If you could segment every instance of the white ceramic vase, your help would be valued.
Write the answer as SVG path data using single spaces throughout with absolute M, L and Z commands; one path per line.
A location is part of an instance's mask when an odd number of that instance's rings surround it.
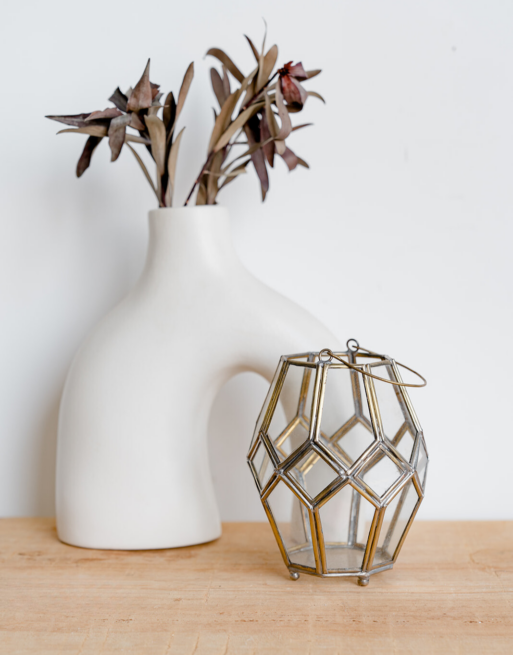
M 185 546 L 208 541 L 221 536 L 220 520 L 209 469 L 207 446 L 207 426 L 212 403 L 227 379 L 243 371 L 254 371 L 271 381 L 280 355 L 338 345 L 332 334 L 309 313 L 257 280 L 243 267 L 234 250 L 231 239 L 228 211 L 219 205 L 155 210 L 149 214 L 150 234 L 146 267 L 134 288 L 93 330 L 75 357 L 66 382 L 60 409 L 57 461 L 56 500 L 58 536 L 63 541 L 77 546 L 106 549 L 152 549 Z

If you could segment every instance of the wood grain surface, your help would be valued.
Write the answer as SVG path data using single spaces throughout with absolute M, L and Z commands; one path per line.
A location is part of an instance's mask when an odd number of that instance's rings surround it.
M 222 539 L 205 545 L 171 550 L 128 552 L 87 550 L 64 545 L 57 540 L 53 519 L 1 519 L 0 524 L 0 654 L 154 655 L 347 654 L 355 655 L 416 653 L 513 654 L 513 522 L 416 522 L 411 531 L 394 570 L 371 577 L 369 587 L 358 587 L 354 579 L 321 579 L 303 574 L 295 583 L 288 576 L 269 526 L 261 523 L 225 523 Z

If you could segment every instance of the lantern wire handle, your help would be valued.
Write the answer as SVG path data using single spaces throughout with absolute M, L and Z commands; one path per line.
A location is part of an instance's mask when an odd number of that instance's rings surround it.
M 426 386 L 427 380 L 421 374 L 409 367 L 393 360 L 384 355 L 376 353 L 360 346 L 356 339 L 349 339 L 346 344 L 348 353 L 354 354 L 360 351 L 364 353 L 368 356 L 376 357 L 389 362 L 405 369 L 411 372 L 424 382 L 421 384 L 416 384 L 400 382 L 395 381 L 377 376 L 362 369 L 362 365 L 353 365 L 335 354 L 331 349 L 327 348 L 322 349 L 319 353 L 319 361 L 326 362 L 331 362 L 333 358 L 339 361 L 349 368 L 361 374 L 395 386 L 420 388 Z M 328 356 L 324 360 L 323 356 Z

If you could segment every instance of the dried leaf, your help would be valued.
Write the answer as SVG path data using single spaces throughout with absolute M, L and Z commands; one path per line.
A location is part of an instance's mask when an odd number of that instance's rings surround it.
M 286 139 L 292 131 L 292 127 L 290 119 L 289 114 L 284 104 L 283 97 L 281 89 L 281 83 L 278 83 L 276 87 L 276 104 L 278 109 L 278 113 L 281 120 L 281 127 L 278 134 L 276 138 L 282 140 Z
M 120 111 L 127 112 L 127 105 L 128 99 L 126 95 L 122 93 L 118 86 L 109 99 L 109 101 L 113 103 Z
M 153 98 L 152 95 L 152 91 L 149 78 L 150 60 L 149 58 L 142 76 L 129 97 L 127 105 L 127 110 L 137 112 L 143 109 L 151 107 Z
M 234 159 L 233 159 L 225 170 L 228 170 L 229 166 L 233 165 L 237 161 L 247 156 L 249 156 L 269 143 L 272 143 L 273 139 L 271 138 L 263 142 L 255 142 L 243 153 Z
M 269 180 L 263 152 L 261 148 L 251 154 L 251 159 L 261 185 L 262 199 L 264 200 L 269 187 Z M 248 141 L 251 145 L 255 145 L 257 135 L 259 131 L 258 126 L 258 119 L 247 122 L 249 123 L 244 126 Z
M 215 94 L 220 107 L 222 108 L 227 98 L 224 87 L 223 80 L 218 72 L 215 68 L 211 68 L 210 72 L 212 87 Z
M 311 126 L 314 124 L 312 123 L 307 123 L 305 124 L 301 124 L 292 128 L 292 132 L 296 131 L 305 127 Z
M 165 166 L 166 136 L 165 126 L 162 120 L 156 116 L 146 116 L 145 119 L 146 125 L 150 134 L 152 155 L 157 166 L 158 176 L 160 177 L 164 174 Z
M 277 124 L 274 114 L 272 110 L 271 103 L 268 93 L 265 90 L 264 94 L 265 106 L 265 110 L 267 123 L 269 127 L 270 132 L 273 137 L 276 137 L 279 132 L 279 127 Z
M 177 102 L 175 124 L 182 110 L 188 93 L 194 76 L 194 62 L 191 62 L 184 76 L 180 90 Z
M 212 48 L 207 51 L 206 56 L 209 55 L 216 57 L 229 71 L 234 77 L 236 79 L 240 82 L 244 81 L 244 76 L 228 55 L 223 51 L 217 48 Z
M 313 91 L 308 91 L 307 94 L 308 96 L 312 96 L 317 98 L 321 100 L 324 103 L 326 103 L 325 99 L 318 93 Z
M 318 75 L 322 72 L 322 69 L 313 69 L 315 70 L 306 71 L 307 78 L 310 79 Z
M 230 139 L 239 129 L 243 127 L 246 122 L 263 107 L 264 102 L 262 102 L 252 105 L 242 112 L 239 115 L 231 124 L 221 137 L 214 147 L 214 151 L 218 152 L 220 150 L 226 145 L 227 145 Z
M 100 125 L 88 125 L 88 126 L 76 128 L 70 128 L 61 130 L 56 134 L 67 133 L 73 133 L 88 134 L 92 136 L 101 137 L 107 136 L 107 127 Z
M 262 45 L 261 53 L 262 57 L 265 51 L 265 46 L 267 34 L 268 27 L 265 18 L 263 18 L 263 20 L 265 27 Z
M 218 177 L 214 174 L 219 173 L 222 164 L 223 158 L 223 153 L 218 152 L 213 158 L 210 168 L 210 171 L 215 175 L 207 175 L 207 198 L 206 203 L 210 205 L 215 203 L 215 199 L 218 191 Z
M 123 115 L 117 108 L 106 108 L 106 109 L 102 111 L 95 111 L 90 114 L 85 120 L 88 124 L 91 121 L 102 119 L 112 119 Z
M 171 206 L 174 192 L 176 169 L 180 143 L 185 127 L 179 132 L 179 133 L 171 147 L 168 159 L 168 182 L 167 186 L 166 197 L 169 201 L 169 205 L 167 202 L 167 206 Z
M 257 64 L 259 63 L 260 55 L 258 51 L 250 38 L 246 35 L 244 35 L 247 40 L 250 47 L 256 60 Z
M 298 164 L 298 159 L 294 152 L 287 147 L 281 155 L 287 166 L 290 171 L 294 170 Z
M 260 137 L 259 141 L 263 143 L 267 142 L 266 146 L 262 146 L 263 151 L 266 158 L 270 166 L 273 167 L 274 165 L 274 150 L 275 152 L 274 144 L 272 141 L 272 137 L 266 117 L 266 113 L 264 113 L 260 121 Z
M 147 138 L 131 134 L 127 132 L 125 135 L 125 141 L 127 142 L 131 142 L 143 144 L 147 146 L 151 146 L 151 140 Z
M 84 127 L 89 125 L 86 120 L 90 113 L 82 113 L 84 114 L 72 115 L 60 115 L 62 116 L 50 115 L 46 116 L 46 118 L 68 125 L 79 127 Z
M 239 175 L 242 174 L 247 173 L 246 168 L 247 164 L 252 160 L 249 159 L 236 168 L 232 170 L 230 174 L 228 174 L 225 180 L 219 187 L 219 191 L 232 181 Z
M 231 121 L 231 117 L 235 108 L 240 95 L 239 91 L 236 91 L 228 97 L 223 105 L 214 125 L 208 149 L 209 154 L 212 151 L 222 135 L 227 128 Z
M 94 151 L 101 141 L 102 137 L 90 136 L 87 140 L 81 155 L 77 164 L 76 172 L 77 178 L 81 177 L 85 170 L 89 167 L 92 155 Z
M 197 196 L 196 199 L 196 205 L 198 206 L 205 205 L 206 203 L 206 186 L 202 183 L 200 183 Z
M 157 198 L 158 201 L 160 206 L 160 201 L 158 197 L 157 191 L 153 181 L 144 163 L 139 155 L 134 148 L 127 143 L 127 147 L 131 150 L 140 166 L 145 176 Z
M 278 55 L 278 47 L 274 44 L 269 50 L 263 59 L 259 66 L 256 88 L 258 90 L 262 88 L 267 82 L 275 66 Z
M 226 98 L 227 97 L 231 94 L 231 88 L 230 81 L 227 69 L 223 64 L 222 66 L 222 73 L 223 71 L 222 79 Z
M 167 131 L 174 123 L 176 112 L 176 105 L 173 93 L 169 92 L 166 98 L 163 113 L 163 120 Z
M 159 94 L 159 90 L 160 86 L 159 84 L 155 84 L 151 82 L 150 81 L 150 86 L 151 90 L 152 98 L 153 101 L 157 99 L 158 96 L 162 97 L 162 93 Z
M 109 144 L 111 151 L 111 162 L 116 161 L 120 154 L 122 147 L 125 142 L 126 127 L 130 124 L 131 118 L 130 114 L 121 114 L 121 115 L 113 119 L 110 124 L 108 132 Z
M 286 148 L 286 145 L 284 140 L 275 140 L 274 143 L 277 154 L 281 155 L 285 152 Z
M 307 162 L 302 159 L 296 155 L 297 159 L 298 166 L 299 165 L 300 165 L 308 169 L 310 168 Z
M 144 131 L 145 129 L 145 125 L 141 120 L 137 114 L 131 112 L 130 115 L 131 120 L 130 121 L 130 127 L 131 127 L 139 131 Z

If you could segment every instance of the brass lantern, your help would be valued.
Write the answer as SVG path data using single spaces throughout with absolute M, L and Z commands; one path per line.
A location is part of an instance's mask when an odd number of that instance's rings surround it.
M 386 356 L 361 348 L 355 340 L 348 340 L 346 352 L 320 351 L 282 357 L 257 422 L 248 457 L 248 462 L 283 558 L 292 578 L 296 580 L 301 572 L 322 576 L 357 576 L 359 585 L 368 585 L 370 575 L 392 568 L 424 495 L 428 456 L 422 430 L 406 390 L 407 386 L 425 386 L 426 380 L 421 384 L 407 384 L 402 381 L 399 366 L 415 372 Z M 280 398 L 292 412 L 286 418 L 278 405 Z

